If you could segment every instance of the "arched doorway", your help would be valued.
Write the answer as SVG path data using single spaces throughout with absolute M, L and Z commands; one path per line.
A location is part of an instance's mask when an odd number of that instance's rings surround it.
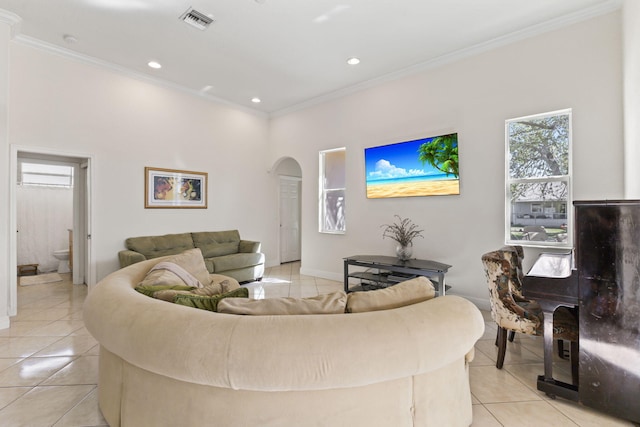
M 279 231 L 278 229 L 279 252 L 279 259 L 281 263 L 300 261 L 301 257 L 301 203 L 302 181 L 302 172 L 299 164 L 294 158 L 286 157 L 278 160 L 275 164 L 272 170 L 278 179 L 278 204 L 279 208 L 278 217 Z

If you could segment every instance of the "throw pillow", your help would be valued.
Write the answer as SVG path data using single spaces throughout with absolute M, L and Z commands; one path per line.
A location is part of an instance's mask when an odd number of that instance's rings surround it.
M 180 254 L 168 257 L 157 265 L 161 267 L 151 269 L 139 285 L 145 286 L 150 285 L 185 285 L 189 286 L 202 287 L 210 284 L 211 279 L 205 265 L 200 249 L 196 248 L 185 251 Z M 191 276 L 197 280 L 196 282 L 192 281 L 189 276 Z M 177 268 L 172 268 L 171 264 L 177 265 Z M 200 285 L 196 285 L 199 281 Z
M 174 303 L 191 307 L 212 311 L 218 311 L 217 308 L 220 302 L 226 298 L 233 299 L 239 299 L 248 298 L 248 289 L 242 287 L 223 294 L 207 296 L 188 294 L 178 294 L 175 296 Z
M 346 310 L 349 313 L 365 312 L 391 309 L 413 304 L 431 299 L 435 296 L 435 288 L 429 279 L 423 276 L 418 277 L 378 290 L 353 292 L 348 294 Z
M 218 303 L 218 312 L 231 314 L 254 315 L 294 315 L 317 314 L 337 314 L 344 313 L 347 299 L 345 292 L 340 291 L 332 293 L 320 295 L 308 298 L 293 298 L 289 297 L 258 299 L 227 299 Z
M 153 298 L 158 298 L 158 294 L 166 292 L 188 292 L 194 289 L 193 287 L 182 285 L 139 285 L 134 288 L 138 292 Z M 165 299 L 164 297 L 159 299 Z
M 169 302 L 174 302 L 176 295 L 181 294 L 185 294 L 190 295 L 193 291 L 184 290 L 176 289 L 169 289 L 165 290 L 161 290 L 154 293 L 153 297 L 157 299 Z
M 197 295 L 205 296 L 209 296 L 221 294 L 229 292 L 240 288 L 240 285 L 234 280 L 228 280 L 226 279 L 221 281 L 212 281 L 212 283 L 202 288 L 195 289 L 190 293 Z

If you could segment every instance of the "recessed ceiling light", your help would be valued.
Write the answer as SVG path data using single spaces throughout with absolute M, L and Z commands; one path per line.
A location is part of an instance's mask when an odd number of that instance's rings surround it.
M 155 61 L 150 61 L 149 63 L 148 61 L 148 66 L 155 69 L 159 69 L 163 66 L 161 64 Z
M 356 65 L 360 63 L 360 59 L 356 57 L 352 57 L 348 59 L 347 60 L 347 64 L 352 65 Z
M 251 100 L 251 102 L 256 103 L 260 103 L 261 101 L 261 99 L 257 97 L 253 97 Z

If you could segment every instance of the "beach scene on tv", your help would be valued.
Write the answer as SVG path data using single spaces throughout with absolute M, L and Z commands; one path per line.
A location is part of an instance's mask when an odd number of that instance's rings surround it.
M 420 196 L 445 195 L 460 195 L 459 182 L 458 157 L 458 142 L 457 133 L 444 135 L 369 148 L 365 149 L 366 190 L 368 198 L 413 197 Z

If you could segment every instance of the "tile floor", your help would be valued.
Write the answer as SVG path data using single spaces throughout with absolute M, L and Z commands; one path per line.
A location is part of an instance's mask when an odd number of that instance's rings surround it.
M 81 307 L 87 291 L 85 286 L 69 284 L 69 275 L 62 275 L 65 281 L 42 285 L 18 286 L 18 315 L 12 319 L 10 329 L 0 330 L 0 425 L 4 427 L 37 427 L 41 426 L 70 427 L 107 425 L 98 408 L 96 387 L 97 379 L 98 347 L 83 325 Z M 504 426 L 633 426 L 633 423 L 611 417 L 562 399 L 552 400 L 535 388 L 535 379 L 543 370 L 542 339 L 518 335 L 514 343 L 509 343 L 504 369 L 498 371 L 495 367 L 496 349 L 494 344 L 496 329 L 487 312 L 482 312 L 486 320 L 486 332 L 476 346 L 475 358 L 470 368 L 470 377 L 475 427 Z M 284 296 L 305 297 L 342 289 L 342 283 L 299 274 L 299 263 L 292 263 L 268 269 L 262 282 L 247 285 L 253 298 Z M 554 372 L 559 379 L 569 382 L 568 362 L 558 359 Z
M 40 285 L 18 286 L 18 315 L 12 318 L 10 329 L 0 330 L 0 425 L 8 427 L 69 426 L 107 426 L 97 406 L 98 345 L 84 327 L 81 308 L 87 292 L 85 285 L 71 285 L 70 274 L 62 274 L 64 281 Z

